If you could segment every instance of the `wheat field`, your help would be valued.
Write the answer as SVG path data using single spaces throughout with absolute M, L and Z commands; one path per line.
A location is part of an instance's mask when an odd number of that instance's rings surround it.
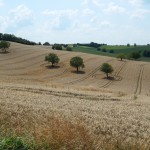
M 70 145 L 79 147 L 75 149 L 98 149 L 117 149 L 114 143 L 131 144 L 131 149 L 137 149 L 137 144 L 139 149 L 150 149 L 150 97 L 150 75 L 149 77 L 150 70 L 149 63 L 143 62 L 138 62 L 126 60 L 124 61 L 120 61 L 114 58 L 80 53 L 53 50 L 49 47 L 39 46 L 29 46 L 13 43 L 12 42 L 8 54 L 0 54 L 0 129 L 6 130 L 7 129 L 11 129 L 15 134 L 19 135 L 29 133 L 38 141 L 42 139 L 51 139 L 52 143 L 55 143 L 54 139 L 58 141 L 56 149 L 61 149 L 64 143 L 69 146 L 65 149 L 74 149 L 74 147 L 70 147 Z M 85 62 L 85 67 L 80 74 L 76 74 L 73 67 L 72 69 L 69 65 L 69 60 L 74 56 L 81 56 Z M 106 80 L 104 74 L 98 70 L 103 62 L 108 62 L 113 66 L 115 71 L 112 75 L 115 80 Z M 44 61 L 44 56 L 51 52 L 56 53 L 60 59 L 58 66 L 53 69 L 49 67 L 49 64 Z M 75 129 L 71 126 L 75 124 L 79 125 Z

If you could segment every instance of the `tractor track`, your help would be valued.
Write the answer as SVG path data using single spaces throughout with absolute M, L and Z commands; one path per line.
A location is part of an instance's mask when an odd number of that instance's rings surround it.
M 0 60 L 1 61 L 11 60 L 22 57 L 27 56 L 25 55 L 29 55 L 37 52 L 29 52 L 31 53 L 27 53 L 23 54 L 13 57 Z
M 144 64 L 143 64 L 141 65 L 140 66 L 140 70 L 137 82 L 136 88 L 134 94 L 141 94 L 142 88 L 142 82 L 144 69 Z
M 81 82 L 87 79 L 92 76 L 98 71 L 99 71 L 100 67 L 99 65 L 98 67 L 91 71 L 90 73 L 83 77 L 79 79 L 72 81 L 68 83 L 65 84 L 75 84 L 79 82 Z M 105 61 L 108 62 L 113 61 L 113 59 L 109 59 L 111 60 Z
M 127 63 L 128 62 L 124 62 L 120 67 L 118 71 L 112 76 L 114 77 L 118 77 L 119 73 L 120 73 Z M 113 80 L 108 81 L 106 84 L 105 84 L 99 87 L 103 88 L 106 88 L 110 86 L 112 84 Z

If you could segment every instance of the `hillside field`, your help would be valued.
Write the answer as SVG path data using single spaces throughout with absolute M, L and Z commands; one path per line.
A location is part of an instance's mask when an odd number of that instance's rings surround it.
M 132 46 L 122 46 L 116 45 L 118 46 L 110 45 L 105 45 L 100 47 L 101 50 L 97 50 L 97 48 L 85 46 L 81 46 L 73 47 L 73 51 L 78 52 L 80 52 L 92 54 L 106 56 L 115 57 L 120 53 L 124 53 L 126 55 L 130 54 L 132 52 L 138 52 L 140 51 L 141 53 L 141 55 L 142 57 L 138 60 L 145 61 L 149 62 L 150 60 L 150 58 L 148 57 L 143 57 L 142 55 L 143 51 L 146 50 L 150 50 L 150 46 L 144 46 L 140 45 L 142 46 L 137 45 L 136 47 Z M 110 53 L 111 50 L 115 51 L 113 52 L 115 53 Z M 107 52 L 103 52 L 103 49 L 107 50 L 105 51 Z
M 25 136 L 29 137 L 30 141 L 35 140 L 39 145 L 39 150 L 42 149 L 40 144 L 44 141 L 47 141 L 47 146 L 53 147 L 53 149 L 59 150 L 63 149 L 68 150 L 72 149 L 87 150 L 108 150 L 131 149 L 135 150 L 139 149 L 148 150 L 150 149 L 150 77 L 150 66 L 149 62 L 127 60 L 121 61 L 115 58 L 78 52 L 72 52 L 53 50 L 47 46 L 29 46 L 15 43 L 11 43 L 11 46 L 7 54 L 0 53 L 0 147 L 1 145 L 1 137 L 6 136 L 15 135 L 20 137 Z M 85 66 L 79 73 L 75 73 L 75 68 L 70 67 L 69 62 L 73 56 L 79 56 L 83 58 Z M 107 80 L 104 73 L 100 72 L 99 67 L 105 62 L 107 62 L 113 66 L 114 70 L 112 75 L 112 80 Z M 55 67 L 51 69 L 50 64 L 44 61 L 45 56 L 51 52 L 56 53 L 60 59 L 60 63 Z

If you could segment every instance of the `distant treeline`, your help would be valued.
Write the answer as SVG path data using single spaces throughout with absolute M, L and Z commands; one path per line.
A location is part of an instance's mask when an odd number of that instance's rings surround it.
M 18 37 L 14 36 L 16 35 L 10 34 L 6 34 L 0 33 L 0 40 L 8 41 L 15 42 L 28 45 L 36 45 L 36 43 L 22 38 Z
M 106 44 L 101 44 L 92 42 L 90 43 L 84 43 L 86 44 L 77 43 L 78 46 L 85 46 L 97 48 L 104 45 L 108 45 Z

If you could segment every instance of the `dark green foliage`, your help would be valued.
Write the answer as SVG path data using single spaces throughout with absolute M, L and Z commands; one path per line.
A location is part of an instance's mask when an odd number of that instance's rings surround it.
M 117 55 L 117 58 L 120 58 L 121 62 L 123 58 L 124 60 L 125 58 L 125 54 L 121 53 Z
M 60 61 L 59 57 L 55 54 L 53 53 L 51 53 L 46 56 L 45 57 L 45 61 L 51 62 L 53 68 L 54 64 L 56 64 Z
M 0 141 L 0 150 L 28 150 L 31 148 L 26 144 L 25 144 L 21 138 L 17 137 L 8 137 L 10 138 L 5 138 L 1 140 Z
M 77 73 L 78 72 L 80 67 L 84 68 L 85 67 L 84 64 L 83 59 L 80 57 L 76 56 L 76 57 L 71 58 L 70 62 L 70 66 L 71 66 L 77 69 Z
M 114 71 L 112 66 L 111 65 L 107 63 L 103 63 L 101 67 L 100 66 L 100 70 L 106 74 L 108 80 L 109 77 L 109 74 L 113 72 Z
M 1 41 L 0 44 L 0 49 L 2 49 L 2 51 L 6 53 L 6 48 L 7 50 L 10 46 L 10 43 L 6 41 Z
M 62 50 L 62 45 L 60 44 L 54 44 L 53 47 L 53 49 L 58 50 Z
M 103 47 L 102 52 L 106 52 L 108 51 L 104 48 Z
M 48 42 L 46 42 L 42 45 L 46 46 L 50 46 L 50 43 Z
M 67 46 L 66 50 L 68 51 L 72 51 L 72 48 L 68 46 Z
M 15 35 L 9 34 L 4 34 L 0 33 L 0 40 L 9 41 L 15 42 L 23 44 L 32 45 L 36 45 L 36 43 L 25 39 L 19 38 L 21 37 L 16 37 Z
M 127 47 L 130 47 L 130 44 L 128 42 Z
M 129 58 L 134 59 L 136 60 L 140 58 L 141 56 L 139 52 L 131 52 L 133 53 L 129 54 Z
M 109 53 L 114 53 L 114 50 L 110 50 Z
M 134 45 L 135 48 L 137 46 L 135 42 Z
M 38 44 L 38 45 L 42 45 L 40 41 Z
M 143 56 L 146 57 L 150 57 L 150 50 L 146 50 L 143 52 Z
M 84 43 L 86 44 L 77 43 L 78 46 L 86 46 L 90 47 L 97 48 L 103 45 L 107 45 L 105 44 L 100 44 L 93 42 L 89 43 Z
M 101 51 L 101 48 L 97 48 L 97 51 Z

